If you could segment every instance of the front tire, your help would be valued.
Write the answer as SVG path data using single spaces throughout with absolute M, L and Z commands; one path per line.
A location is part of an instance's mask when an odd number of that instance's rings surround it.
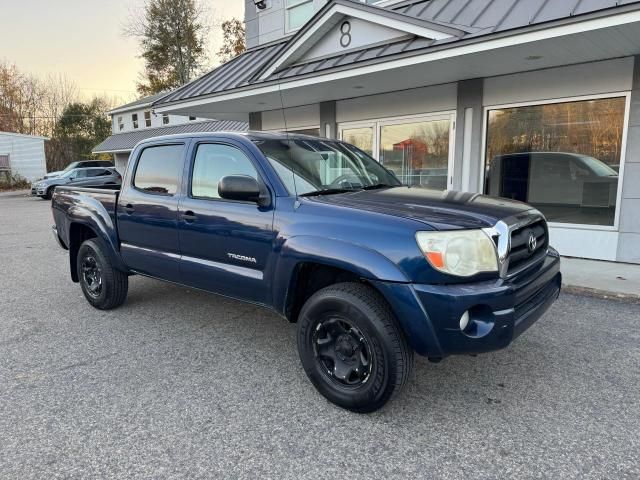
M 314 294 L 303 306 L 298 321 L 298 349 L 303 368 L 316 389 L 331 402 L 346 409 L 360 413 L 372 412 L 384 406 L 407 381 L 413 365 L 413 352 L 388 305 L 377 291 L 363 284 L 343 283 L 327 287 Z
M 86 299 L 93 307 L 102 310 L 109 310 L 121 306 L 126 300 L 128 289 L 128 275 L 114 268 L 106 253 L 106 248 L 100 240 L 95 238 L 84 241 L 78 250 L 77 263 L 77 271 L 80 284 Z
M 46 200 L 51 200 L 55 187 L 49 187 L 46 192 L 44 196 L 42 198 Z

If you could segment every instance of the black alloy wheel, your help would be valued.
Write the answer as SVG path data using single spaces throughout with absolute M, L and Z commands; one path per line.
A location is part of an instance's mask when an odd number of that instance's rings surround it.
M 99 298 L 102 291 L 102 273 L 99 265 L 96 260 L 94 252 L 87 250 L 87 252 L 81 260 L 82 280 L 86 286 L 88 294 L 94 298 Z
M 315 356 L 321 367 L 331 379 L 342 385 L 356 387 L 368 381 L 371 375 L 373 354 L 371 347 L 362 332 L 355 327 L 350 321 L 342 317 L 330 315 L 318 322 L 314 332 L 313 339 Z
M 128 274 L 115 268 L 110 259 L 108 246 L 96 237 L 83 242 L 78 251 L 76 266 L 77 276 L 84 295 L 88 302 L 97 309 L 106 310 L 115 308 L 123 304 L 126 299 L 128 290 Z
M 336 405 L 358 413 L 372 412 L 384 406 L 408 380 L 413 364 L 413 352 L 389 305 L 377 291 L 368 285 L 353 282 L 331 285 L 316 292 L 304 303 L 298 318 L 298 351 L 305 372 L 312 383 L 323 396 Z

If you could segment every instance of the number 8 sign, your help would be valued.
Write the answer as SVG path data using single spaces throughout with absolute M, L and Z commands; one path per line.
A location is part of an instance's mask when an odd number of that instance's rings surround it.
M 341 32 L 340 44 L 344 49 L 350 46 L 352 40 L 351 31 L 351 23 L 348 21 L 346 21 L 341 24 L 340 30 Z

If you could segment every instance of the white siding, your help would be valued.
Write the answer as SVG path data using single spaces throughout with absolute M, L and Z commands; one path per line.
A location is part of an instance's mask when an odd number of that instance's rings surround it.
M 484 106 L 538 101 L 586 95 L 603 94 L 614 92 L 629 91 L 632 87 L 634 62 L 633 57 L 561 67 L 502 76 L 485 79 L 484 88 Z
M 336 119 L 338 123 L 370 120 L 388 117 L 423 114 L 455 110 L 457 106 L 457 83 L 420 88 L 362 97 L 338 101 L 336 105 Z
M 307 128 L 312 127 L 318 127 L 320 124 L 320 117 L 319 104 L 304 106 L 285 109 L 285 116 L 281 110 L 267 111 L 262 113 L 262 128 L 264 131 L 285 130 L 285 118 L 286 116 L 286 127 L 290 130 Z
M 34 137 L 23 135 L 9 134 L 0 132 L 0 155 L 9 154 L 12 173 L 14 175 L 19 175 L 25 178 L 30 182 L 41 178 L 46 174 L 46 164 L 44 146 L 44 139 L 40 137 Z
M 145 112 L 152 111 L 148 108 L 144 108 L 137 110 L 132 110 L 127 112 L 112 114 L 112 133 L 123 133 L 135 130 L 142 130 L 148 128 L 154 128 L 166 126 L 177 125 L 187 123 L 190 121 L 188 116 L 169 115 L 169 124 L 165 125 L 162 121 L 162 115 L 151 113 L 151 126 L 147 128 L 144 116 Z M 133 113 L 138 115 L 138 128 L 134 130 L 132 117 Z M 122 117 L 124 128 L 123 130 L 119 130 L 119 117 Z M 204 118 L 197 118 L 195 121 L 207 120 Z
M 114 164 L 119 173 L 123 175 L 125 173 L 129 157 L 129 153 L 115 153 L 114 156 Z

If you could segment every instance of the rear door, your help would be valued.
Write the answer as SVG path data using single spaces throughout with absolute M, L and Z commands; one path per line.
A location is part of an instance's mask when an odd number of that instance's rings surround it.
M 136 162 L 127 171 L 126 178 L 118 202 L 117 213 L 119 238 L 121 243 L 121 255 L 126 265 L 134 271 L 174 282 L 179 282 L 179 264 L 178 207 L 180 190 L 183 174 L 186 146 L 182 141 L 169 144 L 159 144 L 142 147 L 131 160 Z
M 260 167 L 251 154 L 242 144 L 230 140 L 223 142 L 203 142 L 193 145 L 188 173 L 188 180 L 179 215 L 182 283 L 198 288 L 259 303 L 269 303 L 268 270 L 272 256 L 274 235 L 273 230 L 274 194 L 270 206 L 262 207 L 253 202 L 244 202 L 221 199 L 218 193 L 218 182 L 224 177 L 230 175 L 247 175 L 257 179 L 265 188 L 269 188 Z

